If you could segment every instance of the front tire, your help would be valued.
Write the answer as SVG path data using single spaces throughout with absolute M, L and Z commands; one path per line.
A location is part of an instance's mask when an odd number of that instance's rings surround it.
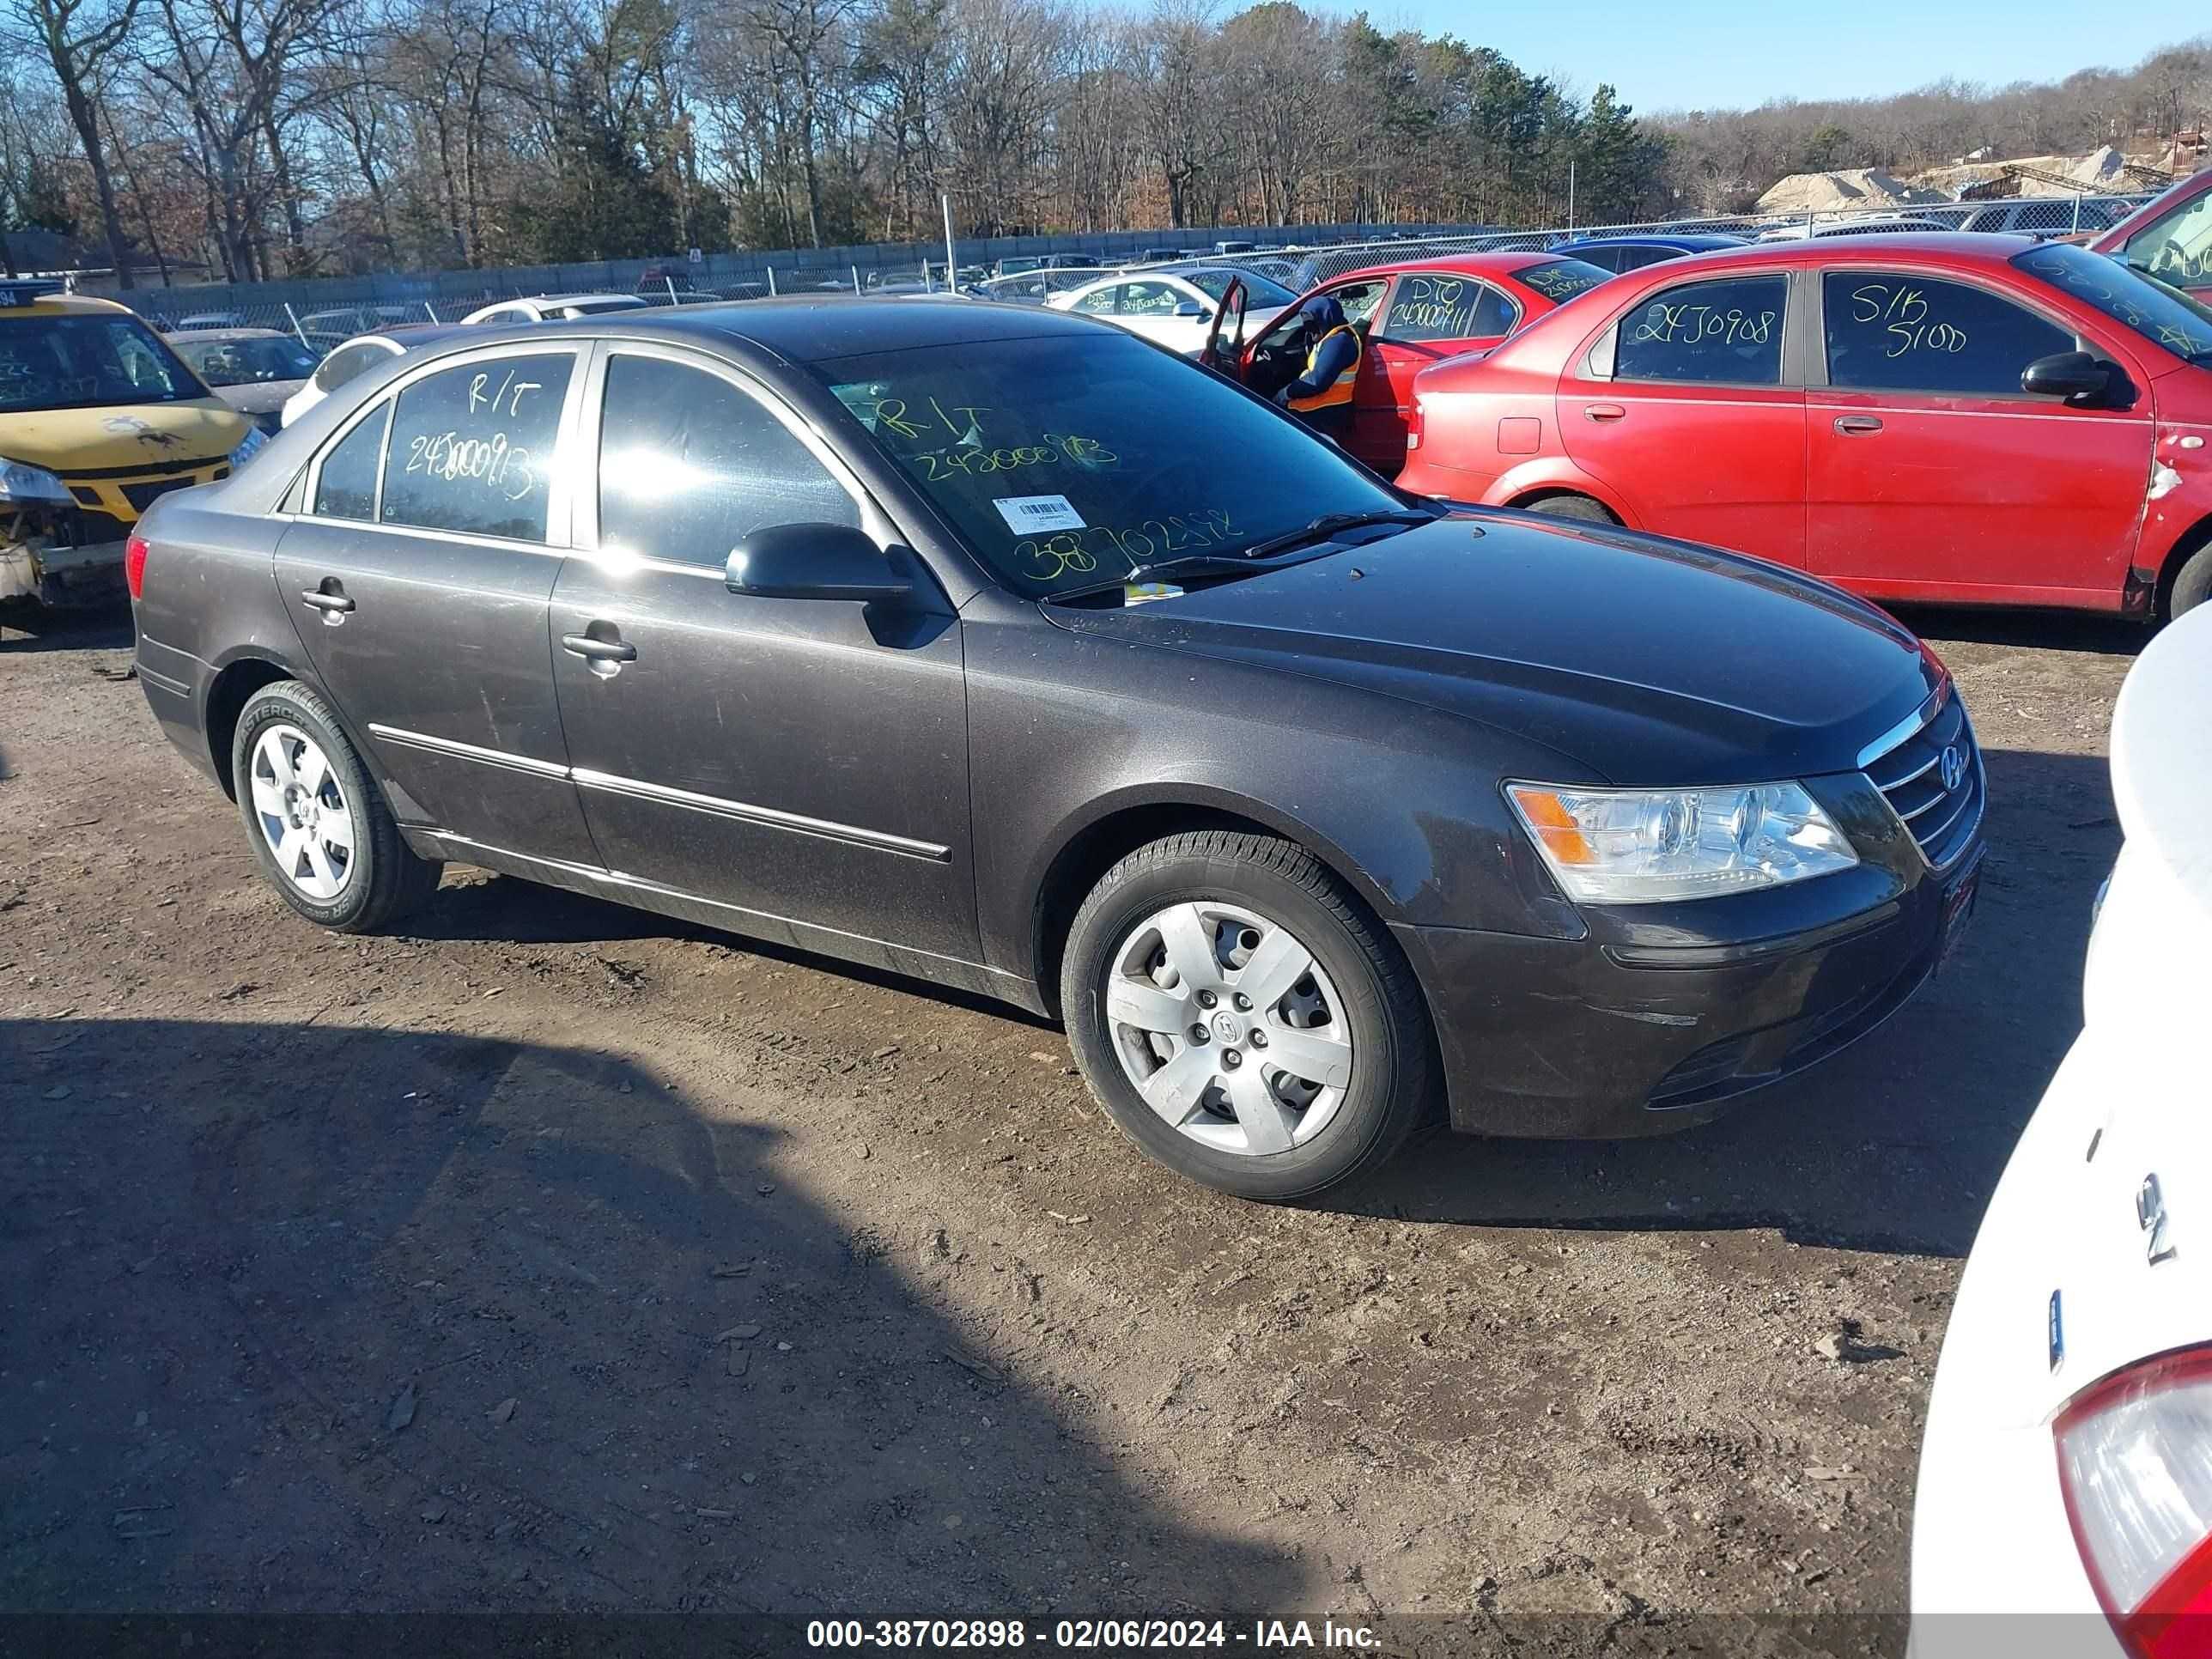
M 1307 1197 L 1382 1165 L 1422 1121 L 1431 1103 L 1431 1041 L 1423 999 L 1410 968 L 1386 931 L 1306 850 L 1273 836 L 1205 830 L 1171 836 L 1130 853 L 1102 878 L 1073 919 L 1062 962 L 1061 1003 L 1075 1055 L 1094 1097 L 1118 1126 L 1152 1158 L 1204 1185 L 1247 1199 L 1276 1202 Z
M 264 875 L 294 910 L 319 925 L 342 932 L 373 932 L 417 908 L 437 885 L 441 866 L 418 858 L 405 844 L 385 802 L 325 700 L 301 683 L 284 680 L 257 691 L 241 711 L 232 744 L 232 777 L 246 833 Z

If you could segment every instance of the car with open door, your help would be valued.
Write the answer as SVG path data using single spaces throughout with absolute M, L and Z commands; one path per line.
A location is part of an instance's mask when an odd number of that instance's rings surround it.
M 1608 281 L 1613 273 L 1572 258 L 1530 252 L 1482 252 L 1369 266 L 1331 278 L 1303 295 L 1268 324 L 1249 318 L 1242 333 L 1218 327 L 1200 358 L 1269 398 L 1304 371 L 1306 352 L 1298 312 L 1309 300 L 1323 295 L 1334 299 L 1364 343 L 1346 448 L 1388 477 L 1404 464 L 1415 374 L 1452 356 L 1496 346 L 1523 325 Z
M 1760 562 L 1628 534 L 1410 499 L 1265 400 L 1103 322 L 1042 309 L 900 299 L 791 299 L 466 331 L 366 373 L 284 430 L 252 467 L 157 503 L 129 553 L 139 679 L 160 727 L 236 805 L 240 836 L 282 902 L 325 927 L 380 929 L 432 900 L 441 862 L 464 863 L 994 998 L 1065 1021 L 1081 1072 L 1111 1119 L 1148 1154 L 1195 1179 L 1255 1199 L 1300 1197 L 1373 1169 L 1439 1108 L 1463 1130 L 1605 1139 L 1682 1128 L 1871 1031 L 1915 993 L 1956 939 L 1978 884 L 1985 784 L 1966 710 L 1942 662 L 1874 607 Z
M 2091 241 L 2092 251 L 2113 255 L 2154 277 L 2212 303 L 2212 167 L 2177 183 Z
M 1055 308 L 1105 320 L 1186 356 L 1199 356 L 1207 343 L 1214 314 L 1232 281 L 1243 284 L 1249 329 L 1264 330 L 1299 296 L 1263 276 L 1224 265 L 1188 264 L 1115 273 L 1053 295 L 1046 302 Z
M 2178 614 L 2212 596 L 2212 308 L 2128 266 L 2076 246 L 1988 233 L 1805 240 L 1705 254 L 1625 274 L 1586 303 L 1543 319 L 1483 358 L 1442 365 L 1417 381 L 1414 449 L 1399 484 L 1425 495 L 1602 520 L 1751 553 L 1884 600 L 2063 607 L 2148 617 Z

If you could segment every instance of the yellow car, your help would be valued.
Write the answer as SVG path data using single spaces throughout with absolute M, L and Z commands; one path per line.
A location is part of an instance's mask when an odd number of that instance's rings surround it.
M 27 595 L 52 604 L 88 589 L 111 587 L 123 574 L 126 541 L 141 514 L 161 494 L 226 477 L 267 441 L 249 418 L 228 408 L 135 313 L 112 302 L 59 293 L 58 283 L 0 278 L 0 599 Z

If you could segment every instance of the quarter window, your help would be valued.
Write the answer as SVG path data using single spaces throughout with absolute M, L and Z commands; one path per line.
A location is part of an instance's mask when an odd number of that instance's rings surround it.
M 1962 395 L 2018 395 L 2023 370 L 2038 358 L 2074 349 L 2072 334 L 1978 287 L 1893 272 L 1832 271 L 1823 274 L 1824 329 L 1829 384 L 1836 388 L 1910 391 Z
M 1128 283 L 1121 287 L 1120 313 L 1126 315 L 1158 317 L 1171 316 L 1186 296 L 1168 283 L 1154 281 Z
M 1116 308 L 1117 301 L 1125 285 L 1113 284 L 1086 294 L 1074 302 L 1073 310 L 1089 314 L 1111 314 Z
M 618 354 L 608 362 L 599 441 L 599 536 L 603 547 L 720 570 L 736 544 L 757 529 L 786 523 L 830 523 L 858 527 L 861 519 L 855 502 L 811 451 L 757 399 L 716 375 L 659 358 Z
M 1443 273 L 1415 273 L 1400 276 L 1379 332 L 1382 337 L 1407 343 L 1485 337 L 1509 334 L 1518 318 L 1518 308 L 1500 292 L 1475 279 Z
M 386 523 L 530 541 L 546 539 L 550 467 L 574 360 L 572 352 L 480 359 L 428 375 L 410 386 L 398 397 L 383 477 L 380 520 Z
M 388 401 L 357 425 L 325 456 L 319 475 L 313 511 L 318 516 L 368 522 L 375 518 L 375 494 L 385 434 L 392 415 Z
M 1620 380 L 1763 385 L 1779 385 L 1787 279 L 1777 275 L 1691 283 L 1663 290 L 1638 306 L 1618 323 L 1613 374 Z

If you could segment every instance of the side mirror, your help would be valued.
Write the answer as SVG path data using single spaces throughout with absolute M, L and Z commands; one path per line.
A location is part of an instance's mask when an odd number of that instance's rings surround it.
M 731 592 L 754 597 L 870 601 L 902 600 L 912 593 L 912 581 L 895 569 L 886 554 L 865 532 L 854 527 L 823 523 L 791 523 L 764 527 L 748 535 L 731 551 L 726 567 L 726 585 Z
M 1202 307 L 1195 301 L 1185 299 L 1177 303 L 1173 314 L 1179 319 L 1195 319 L 1206 314 Z
M 2113 385 L 2116 372 L 2113 367 L 2084 350 L 2056 353 L 2033 361 L 2023 370 L 2021 383 L 2023 392 L 2057 397 L 2074 406 L 2092 406 L 2105 401 Z

